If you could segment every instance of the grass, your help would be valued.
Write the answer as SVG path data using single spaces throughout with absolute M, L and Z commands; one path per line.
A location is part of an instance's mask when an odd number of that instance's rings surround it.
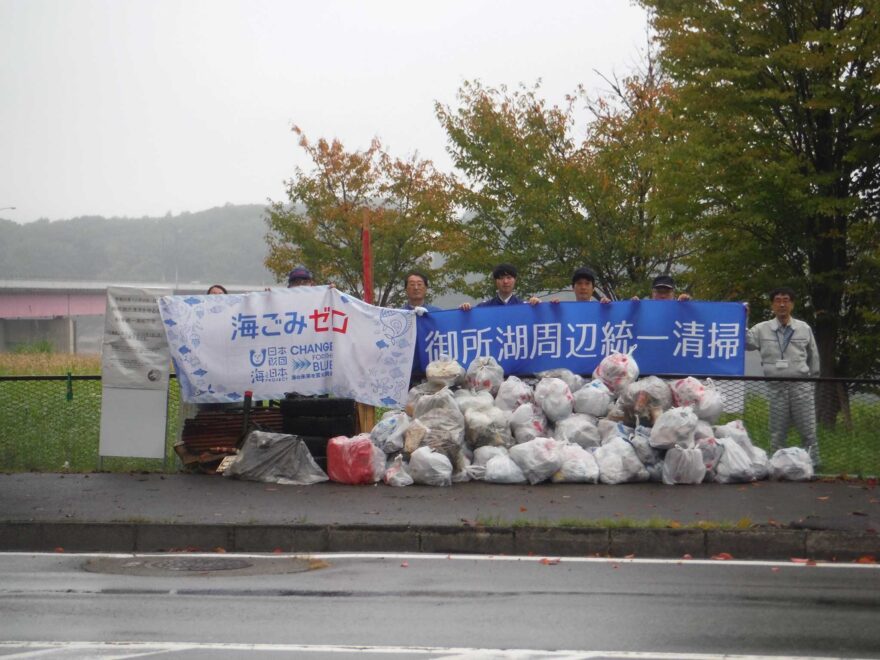
M 176 472 L 177 468 L 172 448 L 177 435 L 179 394 L 176 381 L 172 380 L 169 390 L 169 407 L 166 434 L 166 460 L 107 457 L 98 456 L 102 388 L 100 380 L 72 380 L 72 399 L 68 400 L 67 380 L 49 381 L 0 381 L 0 470 L 8 472 L 90 472 L 99 471 L 122 472 Z M 100 356 L 35 353 L 31 354 L 0 354 L 0 376 L 43 375 L 100 375 Z
M 166 442 L 167 461 L 148 459 L 106 458 L 100 460 L 98 454 L 101 396 L 101 381 L 73 381 L 73 400 L 67 401 L 67 385 L 65 381 L 0 381 L 0 471 L 63 471 L 66 463 L 70 472 L 113 471 L 175 472 L 177 467 L 172 448 L 177 436 L 179 396 L 176 380 L 172 379 L 169 391 Z M 861 394 L 852 396 L 850 403 L 851 423 L 840 422 L 834 429 L 820 426 L 818 431 L 824 475 L 874 476 L 880 474 L 880 399 L 873 395 Z M 38 353 L 24 354 L 0 354 L 0 377 L 15 375 L 100 375 L 100 356 Z M 750 392 L 744 398 L 743 411 L 725 415 L 719 423 L 742 418 L 754 444 L 769 450 L 768 416 L 769 408 L 766 397 Z M 788 442 L 795 446 L 800 440 L 793 430 Z M 383 410 L 377 408 L 376 419 L 380 418 Z

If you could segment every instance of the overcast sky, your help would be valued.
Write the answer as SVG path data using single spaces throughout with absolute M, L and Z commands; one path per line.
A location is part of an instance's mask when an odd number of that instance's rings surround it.
M 199 211 L 226 203 L 258 203 L 285 198 L 283 184 L 297 165 L 309 167 L 289 127 L 296 122 L 310 139 L 338 137 L 349 150 L 366 148 L 375 135 L 395 157 L 415 153 L 450 171 L 445 134 L 434 115 L 434 101 L 455 106 L 457 91 L 464 80 L 478 79 L 488 86 L 529 84 L 543 78 L 542 97 L 557 104 L 581 82 L 593 93 L 606 87 L 593 70 L 620 75 L 633 69 L 645 44 L 646 13 L 628 0 L 440 0 L 361 0 L 0 0 L 0 209 L 0 217 L 22 222 L 90 215 L 137 217 Z

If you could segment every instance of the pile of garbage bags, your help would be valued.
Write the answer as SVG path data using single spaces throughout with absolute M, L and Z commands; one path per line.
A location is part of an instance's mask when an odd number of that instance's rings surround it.
M 502 484 L 573 483 L 619 484 L 651 480 L 667 484 L 740 483 L 763 479 L 808 480 L 813 476 L 812 461 L 803 448 L 783 448 L 771 457 L 752 442 L 741 420 L 717 425 L 725 401 L 713 381 L 686 377 L 670 383 L 654 376 L 639 378 L 638 366 L 630 354 L 615 353 L 602 360 L 589 380 L 566 369 L 547 371 L 530 380 L 507 376 L 493 357 L 476 358 L 466 370 L 453 359 L 439 359 L 426 367 L 426 381 L 410 390 L 405 410 L 388 410 L 370 433 L 331 439 L 328 444 L 328 472 L 331 480 L 347 483 L 384 483 L 394 486 L 417 484 L 444 486 L 473 479 Z

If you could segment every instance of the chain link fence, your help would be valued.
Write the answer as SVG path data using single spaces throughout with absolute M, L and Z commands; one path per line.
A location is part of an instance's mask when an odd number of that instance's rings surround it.
M 180 399 L 176 380 L 172 378 L 169 386 L 165 460 L 99 457 L 99 438 L 101 395 L 101 376 L 0 376 L 0 471 L 60 471 L 85 472 L 97 470 L 120 471 L 177 471 L 179 467 L 172 448 L 178 437 Z M 725 409 L 719 424 L 738 419 L 743 421 L 754 444 L 771 451 L 771 431 L 779 432 L 780 414 L 771 415 L 771 410 L 778 413 L 781 397 L 787 402 L 791 425 L 784 442 L 793 446 L 801 443 L 796 423 L 803 427 L 804 418 L 815 426 L 821 462 L 820 473 L 832 475 L 877 476 L 880 469 L 880 380 L 816 379 L 787 379 L 781 382 L 758 377 L 716 378 L 715 384 L 725 397 Z M 807 396 L 793 396 L 785 390 L 798 386 Z

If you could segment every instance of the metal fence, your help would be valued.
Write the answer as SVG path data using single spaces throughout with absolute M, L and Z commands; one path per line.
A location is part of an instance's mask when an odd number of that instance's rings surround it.
M 61 471 L 84 472 L 96 470 L 123 471 L 175 471 L 179 468 L 172 448 L 178 436 L 180 399 L 176 380 L 172 378 L 169 389 L 165 460 L 99 457 L 99 438 L 101 395 L 101 376 L 0 376 L 0 471 Z M 725 410 L 718 424 L 738 419 L 743 421 L 753 442 L 764 449 L 771 449 L 771 400 L 780 396 L 780 387 L 799 384 L 810 389 L 810 409 L 803 413 L 815 419 L 821 462 L 821 473 L 833 475 L 876 476 L 880 471 L 880 380 L 792 379 L 777 381 L 761 378 L 715 378 L 715 384 L 725 397 Z M 801 443 L 797 430 L 793 424 L 786 441 L 793 445 Z

